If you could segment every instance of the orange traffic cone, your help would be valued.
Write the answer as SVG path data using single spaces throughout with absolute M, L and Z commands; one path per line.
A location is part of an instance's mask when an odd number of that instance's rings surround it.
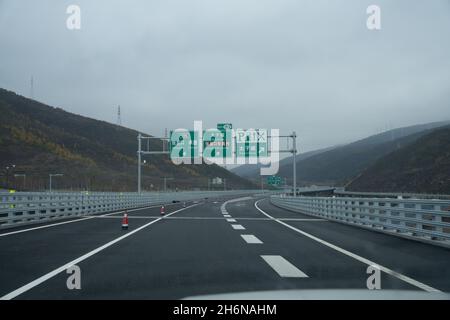
M 122 221 L 122 229 L 124 230 L 128 229 L 128 216 L 127 211 L 125 211 Z
M 160 210 L 160 214 L 163 215 L 165 215 L 165 209 L 164 205 L 162 205 Z

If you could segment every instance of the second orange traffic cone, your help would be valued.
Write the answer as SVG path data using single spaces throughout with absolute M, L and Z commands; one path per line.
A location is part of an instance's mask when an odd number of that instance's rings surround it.
M 122 221 L 122 229 L 126 230 L 127 228 L 128 230 L 128 216 L 127 211 L 125 211 Z
M 162 205 L 160 210 L 160 214 L 163 215 L 165 215 L 165 209 L 164 205 Z

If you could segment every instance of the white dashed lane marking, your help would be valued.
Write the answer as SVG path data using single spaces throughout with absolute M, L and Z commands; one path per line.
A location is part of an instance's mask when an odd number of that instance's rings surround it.
M 241 235 L 241 236 L 247 243 L 252 244 L 262 244 L 263 242 L 253 235 Z
M 277 272 L 279 276 L 283 277 L 296 278 L 307 278 L 308 276 L 303 272 L 284 258 L 278 255 L 261 255 L 261 257 L 271 268 Z M 251 234 L 241 234 L 241 237 L 249 244 L 263 244 L 263 242 L 255 236 Z M 234 230 L 246 230 L 245 227 L 240 224 L 230 224 Z M 222 206 L 221 211 L 225 218 L 231 218 L 227 211 L 225 207 L 226 203 Z M 225 219 L 229 222 L 236 222 L 236 219 Z
M 261 255 L 261 256 L 269 266 L 273 268 L 281 277 L 298 278 L 307 278 L 308 276 L 291 263 L 281 256 L 277 255 Z

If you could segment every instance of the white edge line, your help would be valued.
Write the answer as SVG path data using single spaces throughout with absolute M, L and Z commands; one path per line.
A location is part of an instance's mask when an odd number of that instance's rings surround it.
M 88 220 L 94 218 L 94 216 L 88 216 L 90 217 L 85 217 L 81 218 L 73 217 L 77 219 L 68 221 L 56 223 L 53 224 L 36 227 L 20 230 L 4 233 L 0 234 L 0 237 L 2 237 L 17 234 L 31 231 L 48 228 L 61 225 Z
M 186 217 L 188 216 L 174 216 L 167 219 L 184 220 L 223 220 L 225 217 L 212 217 L 192 216 Z M 128 218 L 131 219 L 153 219 L 160 218 L 162 215 L 150 215 L 146 216 L 138 215 L 129 215 Z M 243 221 L 245 220 L 250 221 L 271 221 L 273 220 L 265 217 L 258 218 L 242 217 L 237 218 L 233 218 Z M 94 216 L 91 218 L 98 219 L 122 219 L 122 216 L 107 216 L 103 215 L 101 216 Z M 281 221 L 296 221 L 300 222 L 307 221 L 316 221 L 316 220 L 293 219 L 285 220 L 287 219 L 278 219 Z M 317 220 L 318 222 L 327 221 L 329 220 Z
M 271 216 L 258 207 L 258 203 L 263 200 L 261 199 L 254 203 L 255 208 L 268 217 L 273 220 L 309 238 L 337 251 L 341 253 L 357 260 L 367 265 L 373 265 L 379 267 L 380 270 L 390 275 L 421 289 L 430 292 L 441 292 L 441 291 L 404 275 L 397 272 L 386 267 L 380 265 L 372 261 L 355 254 L 321 239 L 310 234 L 306 232 L 300 230 L 290 225 Z
M 72 266 L 94 255 L 103 250 L 124 239 L 153 224 L 163 219 L 162 217 L 142 226 L 101 246 L 66 264 L 46 274 L 23 286 L 1 297 L 0 300 L 10 300 L 37 286 L 42 283 L 62 272 Z M 200 204 L 196 204 L 183 208 L 182 208 L 171 213 L 165 216 L 169 216 L 192 207 L 199 205 Z
M 122 211 L 118 211 L 106 214 L 96 215 L 92 215 L 85 217 L 81 216 L 77 217 L 76 216 L 72 217 L 69 216 L 65 218 L 69 219 L 74 218 L 74 220 L 67 221 L 55 223 L 50 224 L 31 228 L 14 231 L 0 234 L 0 237 L 22 233 L 30 231 L 38 230 L 66 224 L 78 222 L 87 220 L 100 217 L 110 216 L 112 215 L 121 213 L 126 211 L 126 210 L 120 210 Z M 131 212 L 150 209 L 153 208 L 159 207 L 159 205 L 155 205 L 157 206 L 151 206 L 142 208 L 132 209 L 127 210 L 128 211 L 126 212 Z M 44 224 L 47 221 L 43 221 Z
M 227 214 L 226 206 L 229 202 L 230 203 L 236 202 L 250 200 L 254 198 L 250 197 L 239 197 L 241 198 L 236 198 L 228 200 L 222 203 L 220 209 L 222 213 L 223 214 Z

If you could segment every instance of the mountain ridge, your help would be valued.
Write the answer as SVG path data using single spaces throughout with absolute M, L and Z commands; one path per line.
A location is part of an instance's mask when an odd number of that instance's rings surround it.
M 432 131 L 416 140 L 416 141 L 379 159 L 346 186 L 346 190 L 350 191 L 369 192 L 394 192 L 417 193 L 444 194 L 450 194 L 450 126 L 446 126 Z
M 320 149 L 317 153 L 305 158 L 301 158 L 297 160 L 297 185 L 301 186 L 314 184 L 321 185 L 344 186 L 377 160 L 393 151 L 408 145 L 427 133 L 450 123 L 450 121 L 442 121 L 416 125 L 395 129 L 382 133 L 370 136 L 345 145 L 337 146 L 328 150 Z M 292 159 L 289 157 L 282 160 L 278 174 L 280 176 L 287 179 L 288 183 L 292 184 Z M 258 172 L 253 171 L 253 175 L 244 175 L 246 178 L 255 180 L 259 179 Z
M 28 188 L 41 190 L 46 188 L 49 173 L 63 173 L 66 177 L 54 180 L 63 189 L 83 189 L 113 191 L 135 191 L 137 183 L 137 139 L 138 131 L 98 120 L 75 114 L 26 98 L 4 89 L 0 89 L 0 157 L 0 164 L 3 168 L 12 163 L 17 165 L 16 172 L 26 172 Z M 143 158 L 147 161 L 142 167 L 142 183 L 144 191 L 162 189 L 164 177 L 176 178 L 168 181 L 169 187 L 183 189 L 208 187 L 208 179 L 218 176 L 227 179 L 228 188 L 254 188 L 253 184 L 216 165 L 174 165 L 167 156 L 157 155 Z M 12 182 L 18 189 L 23 186 L 5 173 L 1 183 Z M 162 146 L 161 140 L 150 140 L 150 149 L 160 150 Z

